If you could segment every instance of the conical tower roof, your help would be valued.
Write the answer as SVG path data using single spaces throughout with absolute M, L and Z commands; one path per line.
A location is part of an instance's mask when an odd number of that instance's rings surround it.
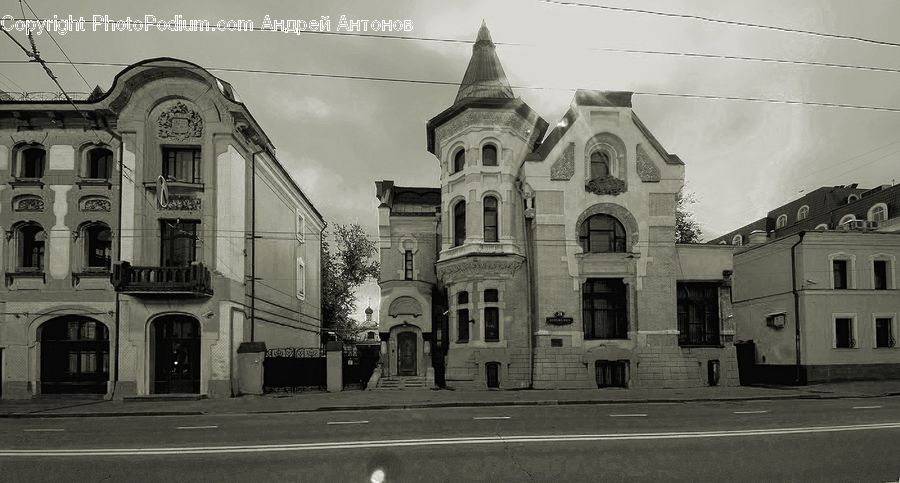
M 460 86 L 455 102 L 457 103 L 465 99 L 474 98 L 506 98 L 511 99 L 515 98 L 496 52 L 488 29 L 485 23 L 483 22 L 478 33 L 471 58 Z

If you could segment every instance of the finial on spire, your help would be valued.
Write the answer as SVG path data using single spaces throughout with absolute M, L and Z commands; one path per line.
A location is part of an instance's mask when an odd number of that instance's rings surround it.
M 515 98 L 499 59 L 486 22 L 483 20 L 474 44 L 472 56 L 462 81 L 455 102 L 468 98 L 502 98 L 511 99 Z

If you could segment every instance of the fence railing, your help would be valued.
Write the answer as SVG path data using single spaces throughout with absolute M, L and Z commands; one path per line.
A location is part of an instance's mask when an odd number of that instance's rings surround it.
M 117 291 L 128 293 L 133 292 L 155 293 L 188 292 L 199 294 L 212 295 L 211 273 L 204 265 L 199 263 L 188 266 L 165 267 L 159 266 L 133 266 L 127 262 L 121 262 L 113 266 L 112 282 Z

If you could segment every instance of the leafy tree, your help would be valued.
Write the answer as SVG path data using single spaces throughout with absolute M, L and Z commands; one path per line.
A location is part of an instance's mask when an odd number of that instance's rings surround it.
M 335 225 L 332 234 L 333 242 L 329 242 L 325 236 L 322 243 L 322 271 L 321 275 L 322 297 L 323 340 L 327 340 L 327 332 L 334 332 L 340 341 L 352 341 L 362 324 L 350 317 L 356 307 L 355 291 L 369 279 L 377 279 L 381 267 L 375 258 L 377 251 L 376 243 L 370 239 L 358 223 L 345 225 Z
M 702 232 L 700 226 L 694 218 L 690 207 L 696 202 L 694 194 L 689 192 L 686 194 L 683 189 L 678 192 L 676 198 L 675 243 L 689 243 L 693 244 L 700 243 Z

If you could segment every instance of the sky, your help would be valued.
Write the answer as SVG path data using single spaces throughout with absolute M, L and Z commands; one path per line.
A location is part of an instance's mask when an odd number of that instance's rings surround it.
M 153 57 L 174 57 L 197 63 L 231 83 L 276 146 L 278 157 L 330 224 L 358 222 L 374 237 L 378 234 L 374 181 L 388 179 L 405 186 L 439 186 L 439 163 L 426 149 L 426 121 L 453 103 L 457 88 L 450 85 L 214 71 L 218 68 L 255 69 L 458 83 L 462 79 L 481 21 L 490 27 L 500 59 L 515 92 L 552 126 L 570 106 L 576 88 L 759 98 L 900 108 L 900 73 L 867 70 L 609 51 L 625 49 L 772 58 L 900 69 L 900 47 L 672 17 L 526 0 L 456 1 L 264 1 L 158 0 L 154 2 L 26 0 L 40 18 L 103 15 L 116 19 L 154 15 L 160 19 L 250 19 L 259 27 L 267 14 L 272 19 L 315 19 L 328 15 L 334 32 L 341 14 L 350 19 L 394 19 L 411 21 L 412 31 L 400 35 L 445 41 L 407 40 L 336 34 L 261 32 L 72 32 L 54 37 L 73 62 L 130 63 Z M 707 240 L 760 218 L 771 209 L 823 185 L 857 184 L 866 188 L 900 181 L 900 112 L 723 100 L 640 95 L 633 96 L 634 110 L 668 151 L 679 155 L 686 165 L 686 188 L 695 195 L 694 214 Z M 885 0 L 854 2 L 830 0 L 668 0 L 580 0 L 584 3 L 693 15 L 900 43 L 900 2 Z M 0 89 L 8 91 L 58 91 L 37 64 L 0 64 Z M 121 67 L 77 66 L 85 81 L 69 64 L 52 66 L 66 91 L 89 91 L 95 84 L 106 90 Z M 66 60 L 45 33 L 34 38 L 46 60 Z M 378 310 L 378 287 L 371 283 L 360 291 L 359 317 L 369 301 Z M 0 38 L 0 61 L 26 59 L 9 39 Z M 0 15 L 22 16 L 18 0 L 3 0 Z M 22 33 L 12 32 L 22 42 L 28 41 Z

